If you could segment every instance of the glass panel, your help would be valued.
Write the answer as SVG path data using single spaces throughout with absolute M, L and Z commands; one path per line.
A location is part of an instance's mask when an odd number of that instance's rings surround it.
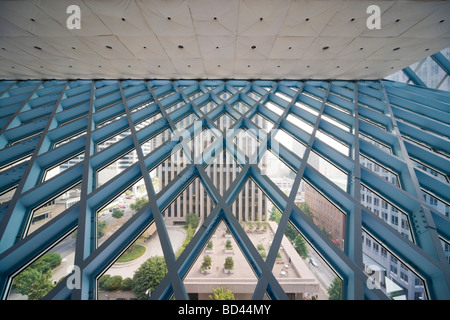
M 373 145 L 390 154 L 392 154 L 391 148 L 390 147 L 386 145 L 381 143 L 375 139 L 373 138 L 360 133 L 359 136 L 359 138 Z
M 55 198 L 32 210 L 31 217 L 29 221 L 29 225 L 27 231 L 25 232 L 25 236 L 29 235 L 56 217 L 67 209 L 75 204 L 80 200 L 81 188 L 81 182 L 80 182 L 61 194 Z
M 292 170 L 276 156 L 272 152 L 268 150 L 264 152 L 264 153 L 261 159 L 258 164 L 262 174 L 267 176 L 272 182 L 276 184 L 278 188 L 288 196 L 289 196 L 295 179 L 296 173 Z
M 158 193 L 176 177 L 190 162 L 185 154 L 183 149 L 179 149 L 173 153 L 155 168 L 151 170 L 149 174 L 152 179 L 154 188 L 156 193 Z
M 345 125 L 338 121 L 330 117 L 323 114 L 321 118 L 322 119 L 345 131 L 348 132 L 350 132 L 350 128 L 346 125 Z
M 368 158 L 360 154 L 360 164 L 370 170 L 384 179 L 397 187 L 400 187 L 399 178 L 398 180 L 398 175 L 390 170 L 386 169 L 385 167 L 380 165 Z
M 146 187 L 143 179 L 141 178 L 130 186 L 106 205 L 97 211 L 97 246 L 99 246 L 113 234 L 139 210 L 148 202 L 148 196 Z
M 247 223 L 246 226 L 248 228 L 252 227 L 252 229 L 257 227 L 256 222 L 258 221 L 260 222 L 267 221 L 268 209 L 268 201 L 266 196 L 258 186 L 258 185 L 252 181 L 254 180 L 248 179 L 243 186 L 241 190 L 236 197 L 232 205 L 232 211 L 237 219 L 241 222 Z
M 158 120 L 162 118 L 162 114 L 159 112 L 157 112 L 157 113 L 149 117 L 144 118 L 144 119 L 139 121 L 134 124 L 137 132 L 144 128 L 147 127 Z
M 299 128 L 310 134 L 313 132 L 313 126 L 310 125 L 310 124 L 303 120 L 293 115 L 289 114 L 286 119 L 290 122 L 295 125 Z
M 210 100 L 200 106 L 201 111 L 205 113 L 208 113 L 218 105 L 214 102 L 215 101 Z
M 349 155 L 349 148 L 348 146 L 333 138 L 329 135 L 322 132 L 323 131 L 318 130 L 316 133 L 316 137 L 334 149 L 342 153 L 347 156 Z
M 205 169 L 205 170 L 208 175 L 212 180 L 214 184 L 221 194 L 224 195 L 226 191 L 235 179 L 237 174 L 241 171 L 241 168 L 231 155 L 226 151 L 222 150 Z
M 167 230 L 172 229 L 173 233 L 169 237 L 177 259 L 179 257 L 191 240 L 203 222 L 212 211 L 215 205 L 201 182 L 199 178 L 195 178 L 188 186 L 185 190 L 182 191 L 162 213 Z M 178 245 L 180 239 L 181 237 L 181 245 Z
M 343 171 L 321 156 L 312 150 L 307 161 L 309 165 L 313 167 L 343 190 L 346 191 L 347 187 L 348 175 Z
M 270 121 L 264 117 L 257 113 L 250 119 L 250 120 L 260 128 L 268 132 L 273 129 L 274 124 Z
M 300 142 L 292 136 L 281 129 L 276 129 L 274 134 L 273 137 L 274 139 L 299 157 L 302 158 L 306 149 L 306 146 L 305 146 Z M 271 149 L 275 149 L 273 145 Z
M 257 279 L 243 254 L 224 221 L 221 221 L 218 226 L 213 235 L 208 241 L 204 249 L 195 262 L 184 280 L 184 284 L 187 292 L 190 299 L 201 300 L 247 300 L 251 298 L 256 287 Z
M 234 123 L 235 122 L 233 118 L 228 115 L 224 113 L 214 121 L 214 124 L 221 130 L 226 130 L 231 127 Z
M 128 128 L 127 130 L 121 132 L 112 137 L 106 139 L 96 144 L 96 152 L 99 152 L 107 148 L 111 145 L 116 143 L 131 134 L 131 132 Z
M 67 143 L 75 140 L 85 135 L 86 133 L 86 131 L 82 131 L 82 132 L 76 134 L 70 137 L 59 141 L 54 143 L 53 146 L 54 149 L 59 147 Z
M 330 238 L 330 240 L 342 250 L 344 250 L 345 226 L 345 214 L 340 209 L 309 183 L 303 179 L 298 192 L 303 201 L 299 200 L 302 208 L 308 207 L 310 212 L 310 216 L 315 224 Z
M 447 217 L 450 217 L 450 205 L 446 202 L 437 197 L 433 196 L 432 193 L 429 192 L 423 189 L 422 189 L 424 200 L 424 201 L 437 211 L 443 215 Z
M 195 114 L 191 113 L 189 115 L 180 120 L 175 124 L 176 128 L 180 130 L 186 128 L 195 122 L 198 118 Z
M 207 147 L 215 140 L 215 136 L 212 134 L 210 130 L 206 129 L 205 129 L 194 136 L 188 143 L 189 148 L 194 151 L 194 158 L 197 159 L 200 155 L 204 155 L 204 152 Z M 201 161 L 198 161 L 198 164 L 201 164 Z
M 305 239 L 291 223 L 288 223 L 281 244 L 272 272 L 291 300 L 338 300 L 342 299 L 342 281 L 338 275 L 330 268 L 328 264 Z M 272 234 L 276 234 L 279 221 L 281 218 L 281 213 L 275 208 L 269 222 Z
M 115 177 L 130 166 L 137 162 L 138 158 L 135 150 L 133 150 L 127 153 L 118 159 L 112 162 L 105 167 L 97 171 L 96 184 L 97 188 L 106 183 L 110 180 Z
M 320 113 L 313 108 L 299 101 L 298 100 L 295 104 L 295 106 L 296 106 L 314 115 L 314 116 L 318 116 L 319 114 Z
M 365 273 L 371 276 L 372 283 L 368 282 L 369 289 L 381 289 L 391 300 L 424 300 L 428 299 L 423 279 L 417 276 L 411 269 L 395 256 L 380 242 L 363 230 L 362 232 L 363 250 L 363 263 Z
M 159 147 L 165 142 L 170 140 L 171 138 L 170 130 L 168 129 L 167 129 L 153 137 L 145 141 L 141 146 L 143 153 L 144 157 L 145 157 L 150 153 Z
M 58 244 L 14 277 L 10 291 L 6 300 L 40 300 L 46 296 L 53 288 L 69 274 L 74 264 L 76 237 L 76 230 L 61 240 Z
M 241 129 L 236 135 L 233 141 L 234 141 L 237 147 L 244 152 L 247 156 L 247 157 L 251 157 L 255 152 L 258 148 L 260 144 L 259 141 L 250 134 L 247 130 Z
M 412 235 L 409 222 L 408 216 L 383 198 L 365 186 L 361 184 L 361 203 L 370 210 L 376 215 L 390 225 L 397 231 L 406 237 L 408 240 L 413 241 Z
M 232 107 L 239 111 L 239 112 L 243 114 L 247 112 L 250 108 L 250 106 L 244 102 L 239 100 L 234 104 L 233 103 Z
M 140 236 L 137 240 L 130 245 L 127 249 L 97 280 L 98 288 L 97 300 L 147 300 L 167 273 L 167 267 L 164 258 L 156 226 L 153 222 Z M 167 230 L 170 236 L 173 230 Z
M 279 115 L 281 115 L 283 113 L 283 109 L 277 105 L 270 101 L 269 101 L 265 103 L 265 106 L 270 110 Z
M 43 183 L 44 182 L 56 176 L 67 169 L 83 161 L 84 159 L 84 152 L 83 152 L 60 164 L 50 169 L 45 171 L 43 179 Z

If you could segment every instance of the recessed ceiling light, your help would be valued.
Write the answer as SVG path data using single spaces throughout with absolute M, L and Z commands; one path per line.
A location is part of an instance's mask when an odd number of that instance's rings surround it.
M 185 47 L 182 45 L 178 45 L 179 50 L 180 49 L 183 49 Z
M 329 48 L 329 46 L 325 46 L 321 49 L 324 50 L 330 49 Z

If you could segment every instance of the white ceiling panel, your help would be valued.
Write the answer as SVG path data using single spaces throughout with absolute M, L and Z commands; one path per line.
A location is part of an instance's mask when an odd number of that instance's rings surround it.
M 249 79 L 253 78 L 300 79 L 378 79 L 450 46 L 450 1 L 388 0 L 380 1 L 370 0 L 171 0 L 22 0 L 18 1 L 0 1 L 0 78 L 7 79 L 40 78 L 44 79 L 87 78 L 163 78 L 167 79 L 196 78 L 226 78 Z M 366 9 L 371 5 L 379 6 L 381 13 L 381 29 L 369 29 L 366 22 L 370 15 Z M 69 29 L 66 24 L 69 15 L 66 11 L 69 5 L 79 5 L 81 29 Z

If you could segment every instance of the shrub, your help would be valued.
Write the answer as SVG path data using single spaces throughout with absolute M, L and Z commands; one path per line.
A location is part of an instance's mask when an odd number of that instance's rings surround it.
M 233 248 L 231 240 L 227 240 L 225 244 L 225 249 L 228 250 L 232 250 Z
M 98 283 L 99 288 L 100 288 L 104 290 L 106 290 L 105 286 L 105 282 L 110 278 L 111 278 L 111 275 L 107 274 L 104 275 L 103 275 L 99 278 Z
M 112 217 L 116 218 L 117 219 L 121 218 L 124 214 L 123 211 L 119 210 L 121 209 L 115 208 L 114 208 L 112 213 Z
M 128 277 L 124 279 L 121 284 L 121 288 L 120 289 L 124 291 L 129 291 L 131 290 L 132 280 L 132 279 Z
M 186 223 L 187 225 L 192 227 L 195 230 L 197 227 L 199 223 L 199 219 L 196 214 L 192 213 L 186 215 Z
M 111 277 L 105 281 L 104 285 L 104 289 L 108 291 L 116 291 L 120 289 L 121 287 L 122 282 L 123 278 L 120 276 L 113 276 Z
M 233 257 L 226 257 L 224 265 L 224 268 L 227 270 L 233 270 L 234 268 L 234 262 L 232 258 Z

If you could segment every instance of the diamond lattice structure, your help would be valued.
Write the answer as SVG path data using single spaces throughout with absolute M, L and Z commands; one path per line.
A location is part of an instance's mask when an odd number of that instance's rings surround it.
M 62 256 L 70 252 L 76 272 L 64 271 L 41 299 L 99 299 L 97 282 L 123 254 L 138 239 L 158 241 L 168 270 L 151 293 L 150 299 L 186 299 L 194 297 L 192 279 L 186 278 L 213 235 L 222 236 L 215 230 L 226 227 L 252 275 L 247 298 L 295 299 L 320 296 L 318 270 L 325 264 L 341 282 L 341 299 L 450 299 L 450 222 L 449 215 L 450 93 L 383 80 L 379 81 L 151 80 L 123 80 L 33 81 L 0 81 L 0 292 L 3 298 L 13 298 L 21 292 L 21 273 L 57 246 Z M 193 212 L 200 222 L 189 240 L 181 246 L 176 229 Z M 311 254 L 305 259 L 293 257 L 298 245 L 285 239 L 291 229 L 303 237 Z M 311 279 L 311 289 L 293 289 L 286 277 L 295 271 L 300 279 Z M 273 226 L 263 235 L 271 246 L 253 240 L 257 225 Z M 281 255 L 289 272 L 275 269 Z M 152 240 L 151 231 L 159 236 Z

